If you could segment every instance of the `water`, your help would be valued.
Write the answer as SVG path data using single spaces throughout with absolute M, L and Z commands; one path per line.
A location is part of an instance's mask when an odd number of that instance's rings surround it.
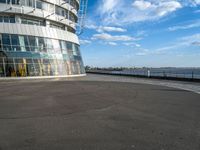
M 148 69 L 150 72 L 150 76 L 167 77 L 171 77 L 184 78 L 189 78 L 200 79 L 200 68 L 140 68 L 136 69 L 132 69 L 119 71 L 111 71 L 111 73 L 117 74 L 115 73 L 121 74 L 138 75 L 148 76 Z

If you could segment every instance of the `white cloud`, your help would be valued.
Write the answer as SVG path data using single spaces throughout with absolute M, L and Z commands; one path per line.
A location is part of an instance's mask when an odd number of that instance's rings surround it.
M 126 46 L 137 47 L 141 47 L 141 45 L 136 43 L 130 42 L 126 42 L 122 44 Z
M 126 32 L 127 30 L 122 28 L 116 27 L 102 26 L 101 26 L 97 28 L 97 32 L 105 32 L 103 31 L 110 32 Z
M 200 46 L 200 34 L 192 34 L 194 35 L 186 36 L 182 37 L 177 39 L 177 40 L 172 43 L 167 45 L 168 46 L 164 46 L 156 49 L 151 50 L 149 49 L 145 49 L 141 48 L 138 50 L 141 50 L 134 55 L 140 56 L 149 55 L 165 55 L 166 53 L 170 53 L 170 52 L 174 54 L 174 50 L 178 51 L 179 52 L 183 51 L 181 50 L 192 46 Z
M 90 44 L 92 42 L 88 40 L 79 40 L 80 44 L 84 45 L 85 44 Z
M 195 0 L 193 1 L 197 4 L 200 4 L 200 0 Z
M 200 20 L 196 20 L 198 21 L 194 21 L 189 24 L 176 26 L 170 27 L 168 28 L 170 32 L 171 31 L 182 30 L 184 30 L 192 28 L 200 27 Z
M 87 29 L 97 30 L 95 31 L 100 32 L 126 32 L 127 30 L 123 28 L 119 27 L 109 26 L 98 26 L 93 24 L 89 24 L 85 26 Z
M 180 43 L 182 43 L 187 46 L 195 45 L 193 44 L 196 43 L 196 44 L 200 42 L 200 34 L 198 33 L 199 34 L 195 34 L 188 36 L 183 37 L 178 40 L 182 42 Z
M 119 0 L 115 0 L 114 4 L 108 8 L 104 6 L 113 0 L 104 0 L 103 2 L 107 1 L 106 2 L 106 4 L 102 3 L 99 7 L 99 13 L 102 19 L 104 24 L 115 24 L 119 25 L 126 24 L 130 24 L 136 22 L 146 21 L 155 20 L 163 17 L 181 8 L 182 7 L 181 3 L 176 0 L 160 0 L 162 1 L 154 0 L 137 0 L 130 2 L 131 1 Z
M 102 0 L 104 1 L 100 3 L 102 3 L 101 10 L 99 10 L 103 12 L 101 13 L 105 13 L 109 11 L 114 9 L 116 6 L 117 8 L 117 6 L 120 2 L 120 0 Z
M 189 6 L 187 5 L 192 6 L 196 6 L 200 4 L 200 0 L 178 0 L 184 4 L 182 5 Z
M 193 35 L 182 37 L 178 39 L 174 42 L 169 45 L 171 46 L 167 46 L 156 49 L 152 51 L 152 53 L 157 54 L 164 54 L 169 51 L 176 50 L 182 51 L 180 50 L 183 48 L 194 46 L 200 46 L 200 34 L 193 34 Z
M 108 42 L 109 45 L 116 46 L 117 44 L 118 43 L 112 42 Z
M 106 41 L 113 41 L 111 42 L 116 41 L 129 41 L 136 40 L 136 39 L 130 36 L 124 35 L 112 35 L 105 33 L 102 33 L 98 34 L 94 34 L 92 38 L 94 40 L 98 39 Z
M 145 10 L 151 7 L 152 5 L 150 2 L 141 0 L 137 0 L 133 2 L 132 5 L 134 7 L 140 10 Z
M 179 2 L 175 1 L 168 1 L 166 2 L 161 2 L 159 5 L 155 6 L 155 12 L 158 12 L 156 14 L 161 17 L 168 14 L 169 13 L 173 12 L 182 7 L 182 6 Z
M 145 52 L 144 52 L 139 52 L 134 55 L 139 56 L 144 56 L 149 54 Z
M 151 53 L 148 49 L 144 49 L 143 48 L 139 49 L 140 51 L 134 54 L 137 56 L 143 56 L 147 55 Z
M 92 24 L 86 24 L 85 28 L 90 29 L 97 29 L 97 26 L 96 26 Z

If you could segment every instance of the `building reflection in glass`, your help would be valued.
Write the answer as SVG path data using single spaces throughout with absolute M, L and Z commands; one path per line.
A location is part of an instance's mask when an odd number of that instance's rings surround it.
M 79 48 L 79 45 L 70 42 L 59 40 L 41 37 L 29 36 L 23 35 L 5 34 L 1 34 L 0 37 L 0 77 L 15 77 L 38 76 L 61 76 L 70 75 L 83 74 L 85 73 L 83 64 Z

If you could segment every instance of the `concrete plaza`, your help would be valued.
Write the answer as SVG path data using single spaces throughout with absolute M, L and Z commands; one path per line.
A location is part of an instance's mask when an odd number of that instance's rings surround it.
M 90 75 L 86 77 L 66 79 L 36 80 L 16 80 L 0 81 L 0 150 L 200 150 L 200 96 L 197 92 L 185 91 L 184 88 L 173 88 L 168 86 L 155 85 L 136 82 L 120 82 L 120 80 L 113 82 L 110 78 L 105 76 L 100 80 L 98 75 Z M 195 83 L 193 88 L 198 90 L 199 85 Z M 160 82 L 157 80 L 147 80 L 147 82 Z M 189 84 L 184 83 L 183 86 L 188 87 Z M 179 86 L 182 83 L 174 83 Z M 142 79 L 133 79 L 137 81 Z M 129 79 L 123 79 L 128 81 Z

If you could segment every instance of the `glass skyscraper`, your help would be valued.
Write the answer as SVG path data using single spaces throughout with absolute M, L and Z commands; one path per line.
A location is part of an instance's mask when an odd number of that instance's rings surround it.
M 76 24 L 78 20 L 78 12 L 80 4 L 79 0 L 0 0 L 0 77 L 16 77 L 39 76 L 63 76 L 84 75 L 85 72 L 79 46 L 79 41 L 76 33 Z

